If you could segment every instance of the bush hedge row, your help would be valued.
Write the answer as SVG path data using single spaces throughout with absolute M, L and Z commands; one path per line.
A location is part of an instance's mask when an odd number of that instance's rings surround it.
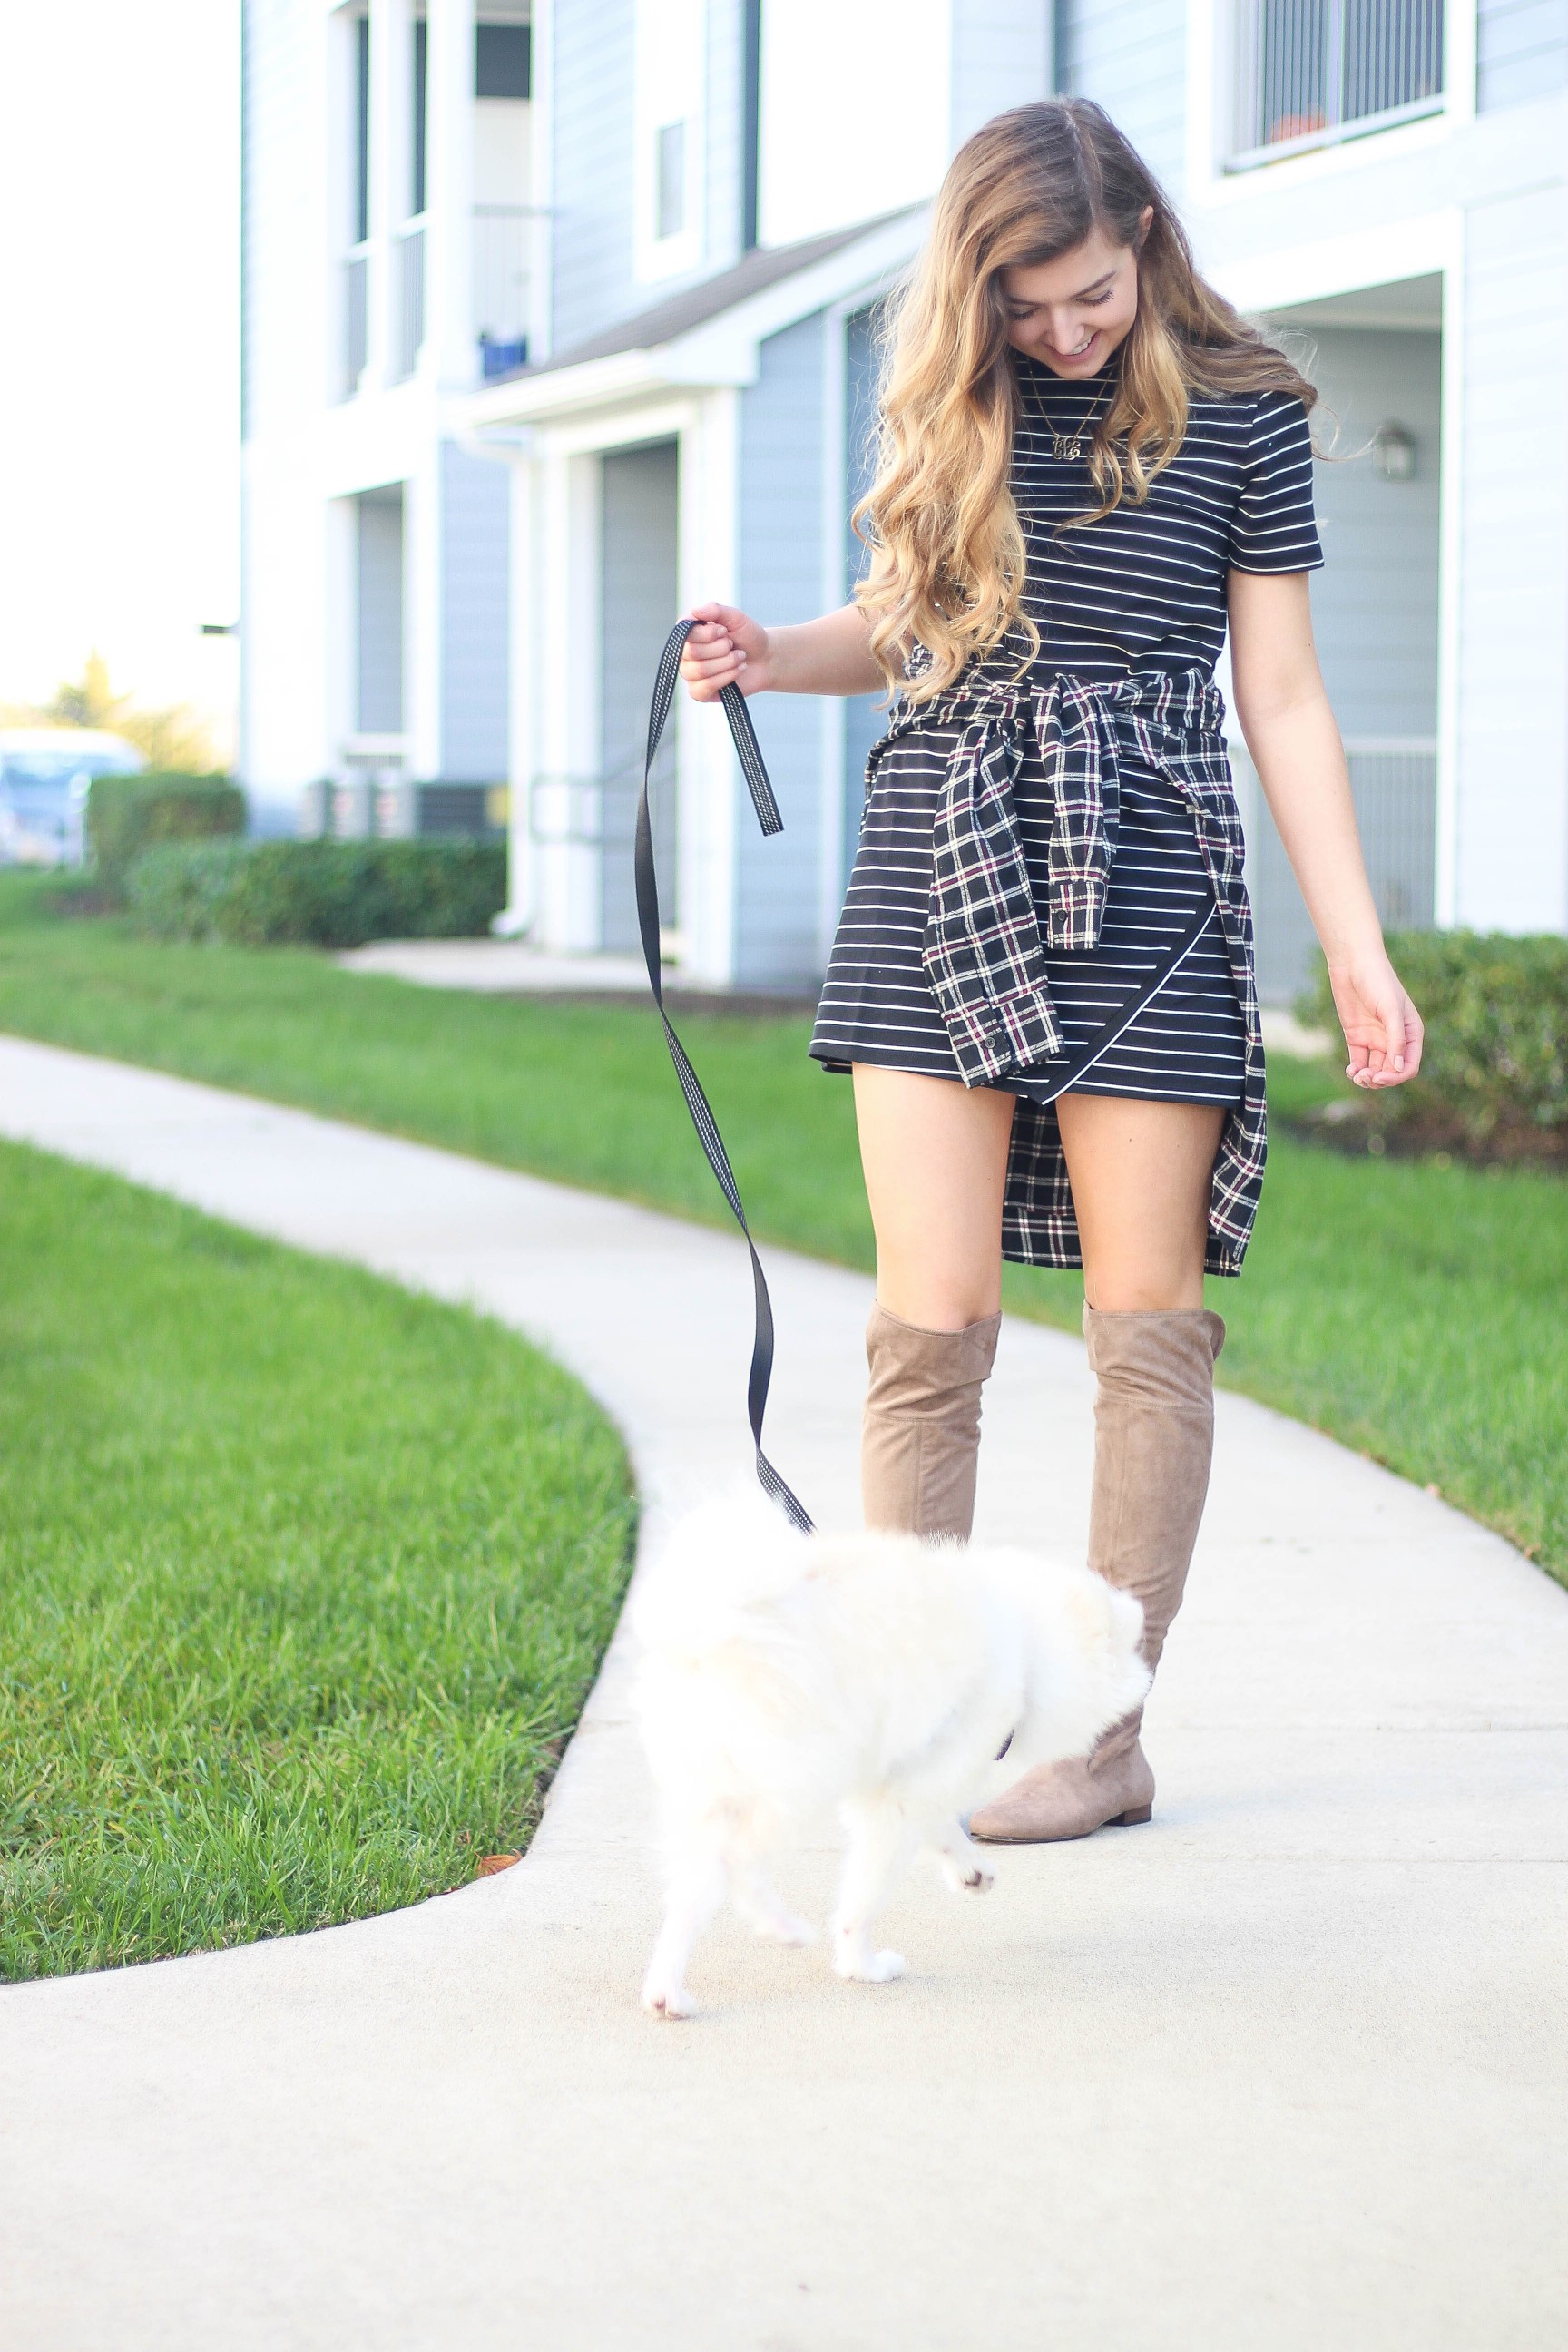
M 1568 939 L 1554 935 L 1518 936 L 1456 931 L 1404 933 L 1389 937 L 1389 953 L 1426 1025 L 1421 1074 L 1405 1087 L 1359 1097 L 1361 1122 L 1392 1144 L 1455 1149 L 1475 1158 L 1568 1158 Z M 1314 1024 L 1337 1028 L 1326 969 L 1300 1009 Z
M 150 849 L 167 843 L 237 835 L 245 831 L 247 810 L 243 791 L 226 776 L 149 772 L 136 774 L 99 776 L 89 785 L 86 819 L 89 853 L 99 882 L 113 892 L 123 888 L 133 863 Z
M 345 949 L 380 939 L 480 936 L 506 901 L 506 855 L 504 845 L 469 840 L 417 839 L 380 841 L 278 840 L 179 845 L 149 851 L 135 863 L 127 884 L 132 909 L 143 929 L 163 939 L 264 945 L 291 943 Z

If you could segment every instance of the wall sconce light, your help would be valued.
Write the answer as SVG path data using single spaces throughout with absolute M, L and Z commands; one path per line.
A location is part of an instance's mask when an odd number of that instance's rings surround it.
M 1409 481 L 1415 476 L 1416 441 L 1409 429 L 1396 421 L 1387 421 L 1379 426 L 1373 438 L 1372 453 L 1376 471 L 1383 479 L 1392 482 Z

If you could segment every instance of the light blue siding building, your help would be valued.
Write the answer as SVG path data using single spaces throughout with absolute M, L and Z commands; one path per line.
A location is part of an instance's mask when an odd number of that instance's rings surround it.
M 246 761 L 252 788 L 281 793 L 329 777 L 343 823 L 405 822 L 410 782 L 510 786 L 513 927 L 554 950 L 624 949 L 633 938 L 628 854 L 638 734 L 657 646 L 684 604 L 715 595 L 784 623 L 843 599 L 858 568 L 847 516 L 865 478 L 876 309 L 917 251 L 939 176 L 960 140 L 999 108 L 1056 89 L 1098 98 L 1165 178 L 1215 282 L 1302 350 L 1321 389 L 1320 500 L 1329 567 L 1313 583 L 1317 625 L 1385 916 L 1397 922 L 1568 929 L 1568 449 L 1561 427 L 1568 344 L 1568 11 L 1556 0 L 908 0 L 897 21 L 868 0 L 381 0 L 323 13 L 317 0 L 253 0 L 247 12 Z M 787 823 L 781 840 L 760 840 L 717 715 L 686 709 L 661 780 L 660 847 L 671 958 L 691 983 L 805 987 L 822 970 L 850 856 L 875 706 L 768 698 L 755 711 Z M 1268 994 L 1289 995 L 1308 950 L 1304 916 L 1239 747 Z

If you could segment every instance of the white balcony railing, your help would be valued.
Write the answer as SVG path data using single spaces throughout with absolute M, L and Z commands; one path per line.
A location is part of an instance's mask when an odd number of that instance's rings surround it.
M 1227 169 L 1244 169 L 1437 111 L 1444 105 L 1444 0 L 1232 0 L 1233 115 Z
M 367 251 L 363 247 L 349 256 L 344 264 L 343 296 L 343 397 L 352 397 L 357 392 L 368 355 L 369 305 L 368 300 L 369 261 Z
M 400 232 L 397 243 L 397 309 L 395 374 L 399 380 L 413 375 L 425 338 L 425 231 L 423 218 Z
M 524 205 L 485 205 L 473 207 L 472 331 L 482 374 L 488 378 L 507 373 L 527 362 L 530 307 L 530 226 L 537 208 Z M 394 233 L 389 380 L 396 383 L 415 374 L 426 331 L 426 219 L 422 215 Z M 342 398 L 357 394 L 369 355 L 373 286 L 383 282 L 372 257 L 386 248 L 366 242 L 344 257 L 342 289 Z
M 472 293 L 474 329 L 483 375 L 492 377 L 507 373 L 526 362 L 530 310 L 530 226 L 532 206 L 487 204 L 473 207 Z

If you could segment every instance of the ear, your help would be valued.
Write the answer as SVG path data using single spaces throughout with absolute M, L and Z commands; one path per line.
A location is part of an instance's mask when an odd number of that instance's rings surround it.
M 1136 1648 L 1142 1635 L 1143 1610 L 1137 1598 L 1097 1576 L 1087 1576 L 1068 1594 L 1067 1607 L 1086 1644 Z
M 1141 214 L 1132 249 L 1135 255 L 1141 255 L 1154 218 L 1154 207 L 1151 205 L 1145 206 Z

